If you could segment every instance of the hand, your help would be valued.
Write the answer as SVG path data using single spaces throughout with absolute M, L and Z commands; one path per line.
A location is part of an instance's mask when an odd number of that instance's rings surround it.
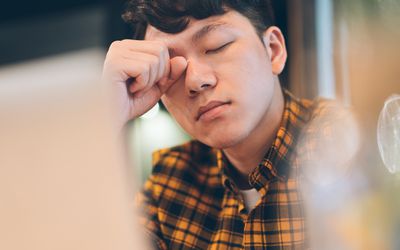
M 188 63 L 184 57 L 178 57 L 170 58 L 167 46 L 163 43 L 158 41 L 126 40 L 113 42 L 108 50 L 103 69 L 103 81 L 111 87 L 114 96 L 113 100 L 118 109 L 120 120 L 122 126 L 129 120 L 137 117 L 145 113 L 149 110 L 158 102 L 161 97 L 181 76 L 185 71 Z

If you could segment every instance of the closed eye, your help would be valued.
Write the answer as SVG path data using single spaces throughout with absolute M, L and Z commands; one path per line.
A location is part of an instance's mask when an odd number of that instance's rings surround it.
M 213 54 L 218 53 L 222 51 L 234 42 L 230 42 L 228 43 L 227 43 L 223 45 L 222 46 L 215 49 L 209 50 L 206 51 L 206 54 Z

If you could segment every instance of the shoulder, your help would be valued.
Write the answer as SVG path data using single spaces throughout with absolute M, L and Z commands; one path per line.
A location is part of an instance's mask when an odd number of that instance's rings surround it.
M 305 168 L 304 170 L 307 177 L 317 182 L 323 182 L 342 175 L 341 171 L 346 169 L 357 154 L 359 149 L 361 137 L 359 119 L 358 115 L 352 108 L 342 104 L 338 101 L 324 98 L 317 98 L 312 102 L 310 119 L 303 128 L 298 140 L 297 148 L 298 162 L 302 164 Z M 314 176 L 318 176 L 317 180 Z
M 311 121 L 319 120 L 319 126 L 323 125 L 328 126 L 334 124 L 338 122 L 344 122 L 350 120 L 348 119 L 354 120 L 357 115 L 353 108 L 344 105 L 336 100 L 324 98 L 319 97 L 313 100 L 311 107 Z
M 153 153 L 153 167 L 152 172 L 147 183 L 147 185 L 151 184 L 152 187 L 146 187 L 154 190 L 152 191 L 160 190 L 156 193 L 162 194 L 162 190 L 168 189 L 179 190 L 188 190 L 194 188 L 199 189 L 208 184 L 208 181 L 212 175 L 216 175 L 216 150 L 196 140 L 192 140 L 184 144 L 169 148 L 159 150 Z
M 152 156 L 153 173 L 156 172 L 167 172 L 173 168 L 178 170 L 182 170 L 187 169 L 189 165 L 192 167 L 196 167 L 203 166 L 208 164 L 212 164 L 214 155 L 215 153 L 213 149 L 206 145 L 196 140 L 192 140 L 184 144 L 168 148 L 161 149 L 154 152 Z
M 311 118 L 318 116 L 327 114 L 331 112 L 342 112 L 347 109 L 337 101 L 333 99 L 330 99 L 322 97 L 318 97 L 314 99 L 299 98 L 288 91 L 284 88 L 284 94 L 286 103 L 292 111 L 299 112 L 305 112 L 309 113 Z

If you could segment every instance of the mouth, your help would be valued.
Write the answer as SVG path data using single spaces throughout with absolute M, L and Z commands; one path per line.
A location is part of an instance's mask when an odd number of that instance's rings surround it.
M 211 120 L 215 118 L 219 115 L 224 107 L 230 104 L 231 104 L 231 102 L 211 101 L 206 105 L 199 108 L 196 118 L 196 121 L 199 121 L 200 119 L 205 120 Z

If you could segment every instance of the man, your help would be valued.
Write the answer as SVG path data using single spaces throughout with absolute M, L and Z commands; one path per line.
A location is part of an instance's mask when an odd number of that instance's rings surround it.
M 159 249 L 306 249 L 306 243 L 304 219 L 301 198 L 298 188 L 299 177 L 294 148 L 301 130 L 312 115 L 313 103 L 305 100 L 298 100 L 280 86 L 278 76 L 284 68 L 287 56 L 284 38 L 279 28 L 273 25 L 273 18 L 269 1 L 171 1 L 167 0 L 141 1 L 131 0 L 124 18 L 136 28 L 135 40 L 116 41 L 111 45 L 105 61 L 104 76 L 118 93 L 122 123 L 139 116 L 147 111 L 161 99 L 169 112 L 194 140 L 184 145 L 160 151 L 154 154 L 154 169 L 139 200 L 146 214 L 142 222 Z

